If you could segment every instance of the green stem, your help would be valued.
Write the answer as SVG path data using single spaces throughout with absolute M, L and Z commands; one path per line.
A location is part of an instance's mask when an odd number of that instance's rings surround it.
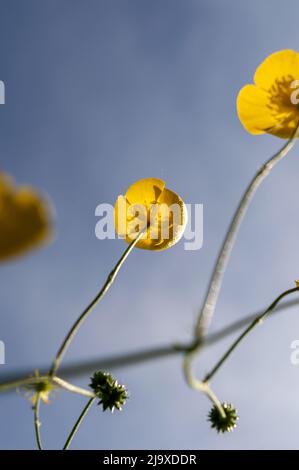
M 247 188 L 237 208 L 227 232 L 216 262 L 210 281 L 205 299 L 196 324 L 195 333 L 195 337 L 201 339 L 204 335 L 211 322 L 217 302 L 226 268 L 232 251 L 238 231 L 248 208 L 256 191 L 262 182 L 277 163 L 290 151 L 294 144 L 297 137 L 299 137 L 299 125 L 291 137 L 282 148 L 269 159 L 260 169 L 256 174 Z
M 82 412 L 76 422 L 65 444 L 63 448 L 63 450 L 68 450 L 69 447 L 72 441 L 82 422 L 87 413 L 94 401 L 96 397 L 94 397 L 90 399 L 84 408 Z
M 227 351 L 216 364 L 212 370 L 205 376 L 203 383 L 208 383 L 217 372 L 230 356 L 236 348 L 242 341 L 257 325 L 262 323 L 266 318 L 274 309 L 281 299 L 295 292 L 299 291 L 299 287 L 295 287 L 286 291 L 279 295 L 263 313 L 255 318 L 252 322 L 236 340 L 229 348 Z
M 66 390 L 70 392 L 79 394 L 85 396 L 89 397 L 93 397 L 94 393 L 89 390 L 84 389 L 68 382 L 56 376 L 52 378 L 53 383 Z
M 40 393 L 38 393 L 36 398 L 36 402 L 34 406 L 34 422 L 35 432 L 37 444 L 39 450 L 43 450 L 41 441 L 40 432 L 40 426 L 41 424 L 39 420 L 40 399 Z
M 175 344 L 169 344 L 137 350 L 133 352 L 125 352 L 103 358 L 101 357 L 80 362 L 74 362 L 68 365 L 60 367 L 60 374 L 66 379 L 70 377 L 78 377 L 85 374 L 90 374 L 93 370 L 115 369 L 137 365 L 144 362 L 156 360 L 180 354 L 188 353 L 194 347 L 198 345 L 192 341 L 183 343 Z M 261 313 L 255 312 L 237 320 L 224 327 L 209 334 L 205 337 L 203 346 L 206 348 L 219 342 L 249 324 Z M 0 392 L 7 392 L 27 384 L 31 384 L 33 378 L 27 377 L 32 373 L 32 369 L 16 371 L 4 376 L 4 382 L 0 383 Z M 67 390 L 87 396 L 91 396 L 91 392 L 87 390 L 75 386 L 57 377 L 51 379 L 58 385 Z M 271 314 L 275 314 L 284 310 L 298 305 L 299 299 L 281 302 Z M 37 379 L 34 377 L 34 382 L 39 381 L 42 379 L 48 380 L 48 375 Z M 46 367 L 42 368 L 46 372 Z
M 114 356 L 94 359 L 83 362 L 76 362 L 60 368 L 60 372 L 65 378 L 78 376 L 89 373 L 96 369 L 110 369 L 121 368 L 176 355 L 188 353 L 198 346 L 192 341 L 187 343 L 163 345 L 164 346 L 138 350 L 130 353 L 125 352 Z M 48 380 L 48 375 L 37 377 L 27 377 L 33 372 L 30 370 L 21 370 L 5 376 L 5 381 L 0 384 L 0 393 L 9 391 L 44 380 Z M 260 314 L 256 312 L 248 315 L 238 320 L 219 330 L 212 333 L 205 337 L 203 345 L 205 347 L 213 345 L 229 336 L 250 323 Z M 58 377 L 53 377 L 52 381 L 59 386 L 66 390 L 90 397 L 93 393 L 88 390 L 76 386 Z M 296 299 L 284 302 L 281 302 L 271 314 L 275 314 L 284 310 L 298 305 L 299 299 Z
M 208 398 L 217 408 L 221 416 L 225 418 L 226 415 L 224 410 L 220 401 L 207 382 L 201 381 L 195 378 L 191 371 L 190 362 L 190 355 L 186 354 L 184 358 L 183 368 L 185 377 L 187 382 L 191 388 L 205 394 Z
M 21 378 L 17 380 L 7 382 L 0 384 L 0 392 L 3 392 L 14 389 L 25 388 L 28 386 L 34 385 L 44 381 L 45 382 L 49 382 L 51 379 L 51 383 L 60 387 L 68 391 L 79 394 L 84 396 L 91 397 L 94 395 L 91 391 L 77 386 L 70 383 L 56 376 L 49 378 L 48 374 L 43 376 L 39 376 L 27 377 Z
M 49 376 L 52 377 L 55 375 L 65 353 L 78 330 L 84 321 L 110 288 L 114 281 L 120 269 L 131 252 L 143 234 L 144 230 L 138 234 L 135 240 L 130 244 L 121 257 L 114 268 L 110 273 L 107 278 L 102 288 L 98 294 L 87 307 L 79 317 L 73 325 L 66 336 L 61 346 L 56 355 L 51 368 L 49 372 Z

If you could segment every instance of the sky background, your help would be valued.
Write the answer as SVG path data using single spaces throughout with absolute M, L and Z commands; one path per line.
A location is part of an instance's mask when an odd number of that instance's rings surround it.
M 134 181 L 146 177 L 161 178 L 187 202 L 204 204 L 204 244 L 200 251 L 185 251 L 183 242 L 164 252 L 133 251 L 112 289 L 82 328 L 65 357 L 65 364 L 75 360 L 101 357 L 190 338 L 219 246 L 243 190 L 259 166 L 283 144 L 280 139 L 269 136 L 251 136 L 243 130 L 236 113 L 236 96 L 242 86 L 251 81 L 256 67 L 268 54 L 281 49 L 299 49 L 298 1 L 222 0 L 0 0 L 0 79 L 6 84 L 6 104 L 0 107 L 0 169 L 12 174 L 18 183 L 32 184 L 48 194 L 56 211 L 56 239 L 50 246 L 0 267 L 0 339 L 6 343 L 6 366 L 0 366 L 0 380 L 15 370 L 49 365 L 68 328 L 102 285 L 106 276 L 127 245 L 122 240 L 96 240 L 94 208 L 102 202 L 111 203 Z M 220 399 L 236 404 L 240 415 L 238 430 L 220 437 L 205 420 L 211 405 L 205 397 L 188 388 L 183 378 L 181 357 L 175 357 L 112 372 L 129 388 L 131 397 L 122 413 L 108 414 L 93 406 L 71 446 L 80 449 L 298 449 L 299 368 L 290 363 L 291 342 L 299 337 L 299 307 L 273 318 L 249 337 L 212 382 Z M 212 327 L 212 331 L 266 306 L 299 276 L 299 230 L 298 207 L 299 146 L 280 164 L 259 190 L 242 227 L 224 283 Z M 35 449 L 32 411 L 26 398 L 14 393 L 0 396 L 0 448 L 5 449 Z M 60 448 L 86 400 L 60 391 L 50 405 L 41 409 L 42 438 L 47 448 Z M 231 338 L 204 352 L 197 361 L 198 377 L 208 371 L 230 343 Z M 87 387 L 88 374 L 73 381 Z

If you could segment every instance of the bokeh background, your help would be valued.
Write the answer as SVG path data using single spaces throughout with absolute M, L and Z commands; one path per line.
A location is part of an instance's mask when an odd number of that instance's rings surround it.
M 299 47 L 298 19 L 299 9 L 297 0 L 239 1 L 225 0 L 0 0 L 0 79 L 6 83 L 6 104 L 0 107 L 0 168 L 14 175 L 18 183 L 34 184 L 48 194 L 56 209 L 56 239 L 52 245 L 0 267 L 0 339 L 6 343 L 6 365 L 0 367 L 0 379 L 16 370 L 49 364 L 70 325 L 99 289 L 111 268 L 126 246 L 122 240 L 97 240 L 94 233 L 96 206 L 102 202 L 112 203 L 136 179 L 151 176 L 162 178 L 188 202 L 204 204 L 204 245 L 200 251 L 184 251 L 182 242 L 169 250 L 159 253 L 136 250 L 130 257 L 110 292 L 84 326 L 66 356 L 65 363 L 80 359 L 96 358 L 189 338 L 205 291 L 216 254 L 240 195 L 256 170 L 283 142 L 271 136 L 251 136 L 244 131 L 237 117 L 235 106 L 237 91 L 252 78 L 255 68 L 268 54 L 281 49 Z M 104 449 L 289 449 L 298 447 L 299 368 L 290 363 L 291 342 L 299 337 L 299 307 L 274 317 L 248 338 L 216 377 L 214 387 L 221 399 L 232 402 L 239 408 L 239 428 L 232 434 L 220 436 L 209 428 L 206 418 L 210 405 L 206 398 L 189 389 L 183 379 L 180 356 L 112 371 L 130 389 L 131 397 L 122 413 L 104 414 L 96 406 L 92 409 L 74 440 L 73 448 Z M 299 274 L 298 236 L 299 148 L 295 149 L 273 172 L 259 191 L 244 223 L 228 270 L 212 327 L 212 331 L 265 306 L 278 294 L 292 285 Z M 32 411 L 28 400 L 13 393 L 0 396 L 0 445 L 2 449 L 35 449 Z M 41 408 L 42 436 L 47 448 L 60 448 L 85 402 L 84 398 L 60 392 L 49 406 Z M 232 340 L 228 339 L 205 351 L 198 360 L 197 371 L 200 377 L 211 366 Z M 89 376 L 82 376 L 76 383 L 86 386 Z

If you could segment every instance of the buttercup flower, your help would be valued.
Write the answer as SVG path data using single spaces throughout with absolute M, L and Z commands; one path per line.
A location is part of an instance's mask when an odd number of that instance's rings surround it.
M 42 196 L 34 189 L 30 187 L 23 187 L 17 188 L 12 179 L 6 174 L 0 171 L 0 262 L 22 254 L 32 249 L 37 247 L 48 240 L 51 232 L 51 212 L 49 206 Z
M 159 179 L 153 178 L 147 178 L 138 181 L 131 185 L 124 196 L 119 196 L 116 202 L 114 211 L 116 231 L 120 237 L 125 238 L 128 243 L 131 243 L 137 236 L 140 231 L 144 232 L 139 241 L 137 242 L 136 247 L 156 251 L 166 249 L 178 242 L 183 235 L 187 221 L 187 212 L 186 207 L 182 199 L 175 193 L 165 187 L 165 182 Z
M 252 134 L 257 134 L 268 133 L 283 138 L 290 138 L 299 124 L 299 54 L 292 50 L 283 50 L 274 53 L 267 57 L 257 69 L 254 76 L 254 80 L 255 84 L 249 84 L 243 87 L 239 93 L 237 100 L 237 110 L 239 118 L 245 129 Z

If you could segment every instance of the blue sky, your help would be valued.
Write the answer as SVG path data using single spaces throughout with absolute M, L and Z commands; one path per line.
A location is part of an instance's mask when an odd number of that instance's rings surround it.
M 99 289 L 111 268 L 126 246 L 122 240 L 97 240 L 94 233 L 96 207 L 100 202 L 111 203 L 134 181 L 149 176 L 161 178 L 188 203 L 204 204 L 204 245 L 200 251 L 184 251 L 182 243 L 160 254 L 136 250 L 130 257 L 110 292 L 84 326 L 68 352 L 65 361 L 98 357 L 189 338 L 205 291 L 216 254 L 240 195 L 256 170 L 282 144 L 281 140 L 270 136 L 251 136 L 243 130 L 235 110 L 236 95 L 244 84 L 251 81 L 256 66 L 271 52 L 288 48 L 298 50 L 298 1 L 166 0 L 0 0 L 0 79 L 6 84 L 6 104 L 0 107 L 0 167 L 14 176 L 18 183 L 30 183 L 47 193 L 56 209 L 56 238 L 53 244 L 13 263 L 2 265 L 0 271 L 0 339 L 5 342 L 7 364 L 0 367 L 0 378 L 16 369 L 39 366 L 50 363 L 67 329 Z M 92 408 L 74 441 L 73 448 L 108 449 L 125 448 L 204 449 L 297 448 L 299 368 L 290 364 L 290 343 L 299 337 L 298 311 L 293 309 L 266 323 L 244 343 L 215 379 L 214 388 L 223 400 L 231 401 L 239 408 L 240 420 L 238 429 L 230 435 L 218 436 L 205 421 L 210 406 L 206 398 L 189 389 L 184 381 L 180 357 L 168 359 L 113 372 L 129 388 L 131 397 L 123 413 L 110 416 Z M 298 196 L 299 152 L 297 147 L 273 172 L 259 191 L 243 225 L 229 267 L 212 327 L 216 329 L 251 312 L 264 307 L 278 294 L 292 285 L 299 273 L 297 200 Z M 32 412 L 26 399 L 16 394 L 1 396 L 0 448 L 5 449 L 29 449 L 35 447 Z M 42 409 L 42 435 L 47 448 L 60 448 L 85 401 L 61 392 L 49 406 Z M 225 341 L 203 353 L 199 359 L 197 371 L 200 377 L 213 364 L 229 343 Z M 82 386 L 88 383 L 87 375 L 75 381 Z

